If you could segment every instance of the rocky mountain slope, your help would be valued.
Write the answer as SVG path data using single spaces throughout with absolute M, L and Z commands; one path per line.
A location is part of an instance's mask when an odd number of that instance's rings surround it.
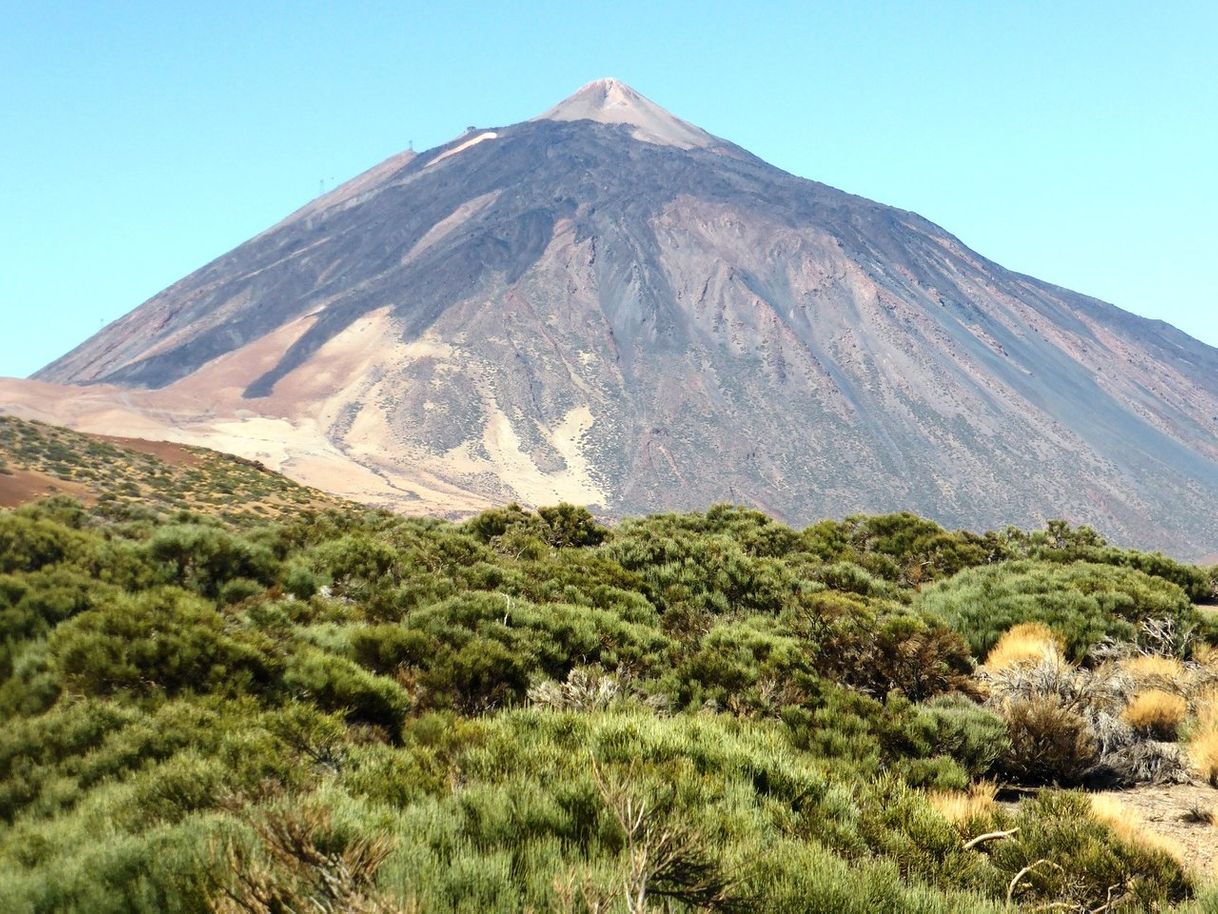
M 536 504 L 571 499 L 610 514 L 700 507 L 721 499 L 752 504 L 797 523 L 859 511 L 915 510 L 954 526 L 1034 525 L 1053 515 L 1093 524 L 1116 541 L 1194 557 L 1218 551 L 1218 351 L 1164 324 L 1004 269 L 920 217 L 790 175 L 664 111 L 623 84 L 603 79 L 530 122 L 473 131 L 437 149 L 392 158 L 177 283 L 26 381 L 2 383 L 0 405 L 11 412 L 97 430 L 205 444 L 262 460 L 310 484 L 407 510 L 460 512 L 511 499 Z

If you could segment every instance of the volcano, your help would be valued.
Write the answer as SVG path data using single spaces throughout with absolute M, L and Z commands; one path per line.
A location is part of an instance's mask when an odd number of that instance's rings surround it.
M 791 175 L 665 111 L 621 82 L 599 79 L 530 122 L 474 129 L 436 149 L 392 157 L 178 282 L 25 381 L 3 382 L 0 401 L 8 411 L 91 430 L 204 444 L 260 460 L 308 484 L 406 511 L 458 514 L 514 499 L 530 505 L 574 500 L 607 515 L 702 508 L 718 500 L 751 504 L 796 524 L 858 512 L 915 511 L 956 527 L 997 528 L 1061 517 L 1092 525 L 1117 542 L 1192 557 L 1218 552 L 1218 351 L 1165 324 L 1003 268 L 920 216 Z

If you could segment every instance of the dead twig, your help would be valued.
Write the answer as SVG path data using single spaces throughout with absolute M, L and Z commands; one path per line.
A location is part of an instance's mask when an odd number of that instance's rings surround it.
M 1031 864 L 1027 865 L 1016 874 L 1009 883 L 1006 898 L 1008 904 L 1012 904 L 1014 894 L 1018 887 L 1020 880 L 1040 866 L 1046 864 L 1059 870 L 1065 872 L 1061 866 L 1052 861 L 1047 858 L 1041 858 Z
M 964 843 L 962 850 L 968 850 L 990 841 L 1006 838 L 1014 835 L 1019 832 L 1019 827 L 1007 830 L 990 832 L 979 835 Z

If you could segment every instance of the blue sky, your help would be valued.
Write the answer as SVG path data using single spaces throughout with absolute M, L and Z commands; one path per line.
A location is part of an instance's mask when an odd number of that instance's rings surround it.
M 26 375 L 179 278 L 268 226 L 317 194 L 410 144 L 419 150 L 451 139 L 468 125 L 493 126 L 530 118 L 597 76 L 615 76 L 682 116 L 792 172 L 922 214 L 997 262 L 1174 324 L 1218 346 L 1218 53 L 1217 3 L 753 2 L 478 3 L 18 2 L 0 2 L 0 315 L 0 375 Z

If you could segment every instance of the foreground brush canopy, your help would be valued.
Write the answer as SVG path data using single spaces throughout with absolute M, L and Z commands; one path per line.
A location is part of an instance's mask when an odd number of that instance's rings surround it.
M 955 533 L 908 514 L 820 522 L 800 531 L 741 507 L 637 517 L 608 528 L 579 506 L 491 509 L 461 523 L 405 518 L 320 498 L 261 469 L 200 451 L 188 467 L 111 441 L 92 455 L 74 433 L 5 419 L 0 484 L 35 472 L 72 490 L 0 513 L 0 910 L 39 912 L 288 912 L 997 911 L 1009 904 L 1044 910 L 1211 910 L 1218 898 L 1207 886 L 1218 778 L 1218 626 L 1204 605 L 1214 600 L 1216 571 L 1108 546 L 1096 532 L 1055 522 L 1039 532 Z M 1201 796 L 1180 840 L 1141 826 L 1121 798 L 1152 790 Z M 223 484 L 245 493 L 244 511 L 206 493 Z M 126 468 L 119 490 L 108 472 L 117 460 Z

